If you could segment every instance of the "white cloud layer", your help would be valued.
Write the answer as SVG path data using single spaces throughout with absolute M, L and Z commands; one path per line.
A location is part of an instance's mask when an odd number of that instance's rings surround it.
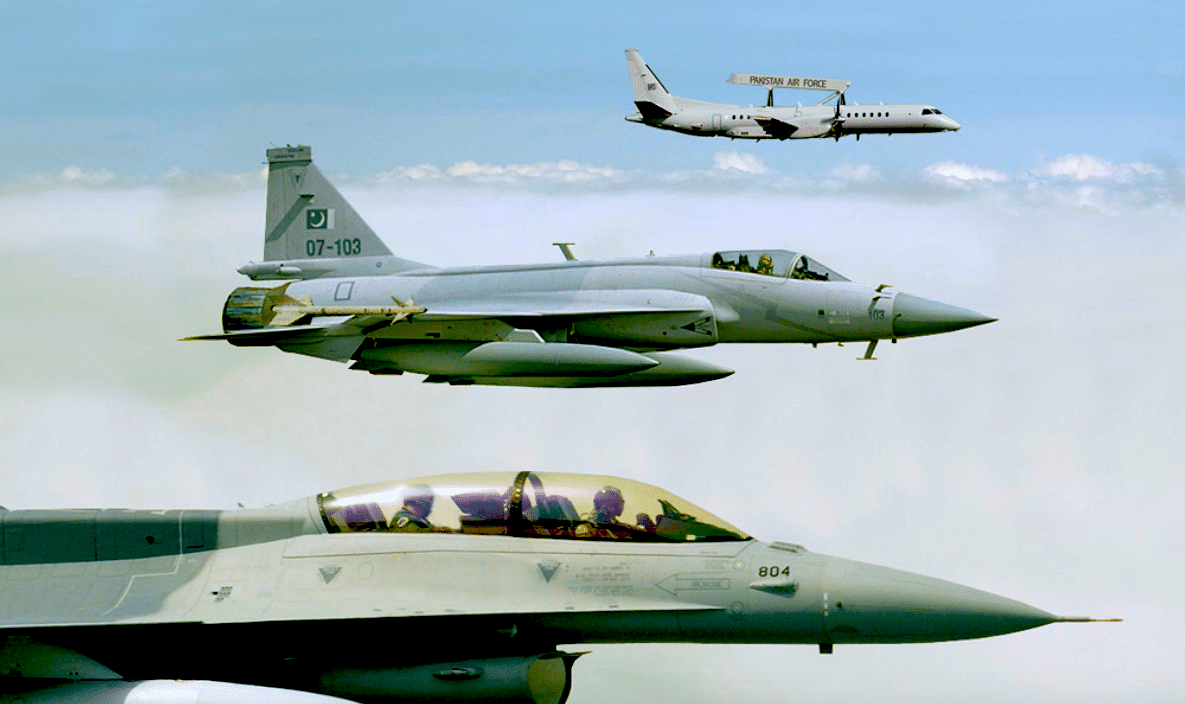
M 927 167 L 925 172 L 928 177 L 944 185 L 960 188 L 966 188 L 975 183 L 1003 184 L 1010 179 L 1004 172 L 948 161 L 944 161 Z
M 0 279 L 6 345 L 0 367 L 0 470 L 7 479 L 0 502 L 11 508 L 94 505 L 227 507 L 264 503 L 385 478 L 477 469 L 548 469 L 624 475 L 667 487 L 757 535 L 970 584 L 1061 613 L 1127 617 L 1125 624 L 1068 624 L 978 643 L 839 648 L 831 660 L 787 646 L 598 646 L 577 665 L 573 704 L 639 700 L 660 678 L 681 702 L 765 702 L 806 690 L 811 700 L 1030 702 L 1169 702 L 1185 685 L 1176 653 L 1184 652 L 1185 564 L 1172 559 L 1185 526 L 1181 511 L 1185 374 L 1172 358 L 1185 336 L 1174 324 L 1185 260 L 1177 168 L 1128 169 L 1130 180 L 1043 171 L 1004 177 L 951 162 L 904 182 L 852 166 L 828 190 L 798 175 L 707 169 L 683 179 L 562 164 L 498 167 L 466 163 L 339 181 L 346 196 L 398 255 L 442 265 L 555 260 L 554 240 L 575 241 L 577 256 L 588 259 L 766 244 L 810 253 L 846 276 L 999 316 L 992 326 L 878 347 L 879 362 L 858 364 L 853 346 L 723 345 L 693 353 L 738 373 L 707 385 L 667 389 L 550 390 L 440 387 L 409 377 L 370 377 L 339 365 L 269 350 L 175 340 L 217 330 L 224 296 L 247 281 L 233 270 L 262 249 L 264 191 L 259 172 L 228 180 L 175 173 L 163 184 L 64 182 L 0 192 L 0 249 L 8 275 Z
M 1104 159 L 1088 154 L 1075 154 L 1061 157 L 1043 166 L 1037 173 L 1058 178 L 1065 178 L 1079 182 L 1088 181 L 1109 181 L 1126 184 L 1131 183 L 1143 178 L 1155 178 L 1162 175 L 1161 170 L 1150 164 L 1138 162 L 1116 165 Z
M 1176 164 L 1135 161 L 1116 163 L 1092 154 L 1068 154 L 1043 163 L 1033 169 L 1011 174 L 995 169 L 947 160 L 932 164 L 918 174 L 888 177 L 876 167 L 867 163 L 840 164 L 822 177 L 796 172 L 777 172 L 752 153 L 730 151 L 714 153 L 711 168 L 701 171 L 646 172 L 625 170 L 567 160 L 503 165 L 463 161 L 447 166 L 428 164 L 396 167 L 372 176 L 330 176 L 339 186 L 377 189 L 416 185 L 457 186 L 487 189 L 506 188 L 544 193 L 612 192 L 633 189 L 710 192 L 742 186 L 781 195 L 830 196 L 847 191 L 869 195 L 916 198 L 936 197 L 959 201 L 1003 200 L 1115 211 L 1178 206 L 1185 202 L 1185 170 Z M 133 180 L 104 169 L 86 170 L 72 165 L 56 173 L 11 178 L 0 182 L 0 194 L 37 198 L 38 194 L 66 190 L 98 192 L 133 189 L 182 197 L 203 194 L 214 196 L 264 188 L 267 168 L 250 172 L 207 175 L 172 169 L 156 180 Z
M 869 164 L 846 164 L 838 166 L 831 170 L 830 175 L 834 178 L 842 182 L 859 183 L 870 183 L 879 180 L 881 177 L 880 171 L 875 167 Z
M 714 157 L 714 169 L 721 171 L 728 171 L 759 175 L 768 173 L 768 169 L 761 159 L 751 154 L 744 154 L 737 152 L 717 152 Z
M 423 184 L 449 184 L 482 187 L 507 187 L 553 193 L 557 187 L 571 193 L 636 189 L 710 192 L 738 186 L 788 195 L 827 196 L 847 191 L 875 196 L 936 197 L 951 200 L 1002 200 L 1114 211 L 1172 206 L 1185 202 L 1185 172 L 1176 165 L 1156 165 L 1144 162 L 1114 163 L 1090 154 L 1068 154 L 1021 173 L 1011 174 L 999 170 L 950 160 L 932 164 L 916 175 L 887 177 L 875 165 L 860 163 L 839 165 L 822 177 L 801 173 L 777 172 L 752 153 L 725 151 L 714 154 L 711 168 L 703 171 L 644 172 L 602 167 L 570 161 L 502 165 L 480 164 L 468 160 L 445 167 L 428 164 L 393 168 L 373 178 L 354 178 L 351 182 L 374 185 Z
M 555 162 L 543 162 L 532 164 L 519 164 L 501 165 L 481 164 L 471 161 L 459 162 L 445 169 L 429 164 L 424 164 L 408 167 L 398 167 L 378 175 L 378 182 L 397 182 L 403 180 L 423 182 L 439 181 L 445 179 L 485 184 L 552 183 L 577 184 L 604 181 L 612 182 L 620 179 L 624 172 L 608 167 L 599 167 L 568 160 Z

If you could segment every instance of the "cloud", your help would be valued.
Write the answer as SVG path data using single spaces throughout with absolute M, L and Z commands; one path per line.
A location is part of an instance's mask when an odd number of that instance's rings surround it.
M 444 179 L 447 175 L 440 167 L 430 164 L 421 164 L 407 167 L 397 167 L 389 171 L 379 174 L 378 180 L 383 183 L 400 180 L 421 181 L 432 181 Z
M 548 183 L 581 184 L 600 182 L 614 182 L 621 179 L 624 172 L 610 167 L 601 167 L 568 160 L 528 164 L 514 164 L 504 165 L 482 164 L 472 161 L 458 162 L 445 169 L 429 164 L 424 164 L 408 167 L 399 167 L 379 174 L 376 181 L 384 183 L 396 182 L 400 180 L 422 182 L 452 180 L 483 184 L 515 184 Z
M 1161 170 L 1152 165 L 1138 162 L 1119 165 L 1115 165 L 1109 161 L 1089 154 L 1066 155 L 1044 165 L 1035 172 L 1040 175 L 1079 181 L 1112 181 L 1118 183 L 1131 183 L 1141 178 L 1152 178 L 1161 175 Z
M 856 183 L 866 184 L 879 180 L 881 177 L 880 171 L 870 164 L 844 164 L 836 167 L 831 170 L 830 175 L 835 179 L 841 182 Z
M 626 192 L 632 188 L 673 192 L 716 192 L 722 185 L 796 196 L 823 197 L 848 192 L 887 198 L 1005 201 L 1052 204 L 1106 210 L 1140 209 L 1185 203 L 1181 168 L 1135 161 L 1117 165 L 1093 154 L 1068 154 L 1017 175 L 986 167 L 947 160 L 933 164 L 917 174 L 888 177 L 872 164 L 854 163 L 837 166 L 822 177 L 803 172 L 776 172 L 754 154 L 731 151 L 714 153 L 711 168 L 705 170 L 656 172 L 619 169 L 571 161 L 499 165 L 464 161 L 445 167 L 429 164 L 397 167 L 371 178 L 349 178 L 345 182 L 378 187 L 411 184 L 426 186 L 460 185 L 490 189 L 506 188 L 553 193 L 558 186 L 569 192 Z
M 971 184 L 987 183 L 992 184 L 1001 184 L 1009 181 L 1009 177 L 1002 172 L 949 161 L 944 161 L 930 166 L 925 169 L 926 176 L 932 180 L 948 186 L 960 188 L 969 188 Z
M 121 181 L 114 172 L 106 169 L 84 169 L 78 166 L 70 165 L 57 172 L 31 175 L 27 177 L 18 177 L 10 179 L 0 187 L 7 191 L 32 188 L 36 190 L 47 189 L 80 188 L 97 188 L 109 186 L 126 185 L 127 181 Z
M 737 152 L 717 152 L 714 157 L 714 169 L 720 171 L 759 175 L 768 173 L 769 169 L 759 158 L 751 154 L 744 154 Z
M 419 383 L 419 377 L 371 377 L 327 361 L 222 343 L 175 342 L 182 335 L 216 331 L 225 294 L 245 282 L 233 267 L 259 255 L 265 195 L 257 176 L 223 192 L 203 192 L 198 175 L 151 186 L 47 187 L 35 197 L 0 195 L 7 234 L 0 239 L 9 274 L 0 281 L 7 344 L 0 371 L 0 468 L 9 480 L 0 503 L 15 507 L 86 505 L 154 507 L 257 505 L 369 481 L 483 469 L 561 470 L 626 476 L 666 487 L 763 539 L 801 542 L 809 548 L 947 578 L 1060 612 L 1126 616 L 1145 627 L 1058 625 L 1001 640 L 900 648 L 852 647 L 833 661 L 790 647 L 600 646 L 578 666 L 576 702 L 605 694 L 596 684 L 639 656 L 662 661 L 661 676 L 688 678 L 686 701 L 760 701 L 766 693 L 730 695 L 731 682 L 695 674 L 757 662 L 779 687 L 812 685 L 836 701 L 878 697 L 868 682 L 895 682 L 886 702 L 909 701 L 908 691 L 937 686 L 921 659 L 960 673 L 939 698 L 958 697 L 969 678 L 994 701 L 1022 701 L 1036 690 L 1067 701 L 1146 701 L 1180 681 L 1181 630 L 1183 565 L 1164 559 L 1185 527 L 1173 499 L 1182 495 L 1180 410 L 1185 374 L 1164 353 L 1181 346 L 1183 332 L 1163 322 L 1185 270 L 1179 203 L 1133 199 L 1122 214 L 1076 204 L 1160 189 L 1168 166 L 1124 184 L 1036 174 L 978 181 L 971 191 L 934 183 L 926 174 L 809 190 L 805 177 L 708 169 L 684 176 L 713 186 L 662 180 L 672 174 L 623 173 L 613 190 L 596 179 L 562 188 L 529 170 L 477 166 L 430 178 L 350 179 L 344 193 L 398 254 L 439 264 L 558 260 L 557 231 L 588 259 L 766 244 L 806 252 L 851 278 L 983 311 L 1001 320 L 987 327 L 878 347 L 878 362 L 856 363 L 862 346 L 724 345 L 685 353 L 738 370 L 729 379 L 687 388 L 558 390 L 451 387 Z M 1130 653 L 1138 667 L 1101 667 L 1117 653 Z M 854 669 L 865 674 L 853 694 L 843 674 Z M 1123 277 L 1122 293 L 1098 283 Z

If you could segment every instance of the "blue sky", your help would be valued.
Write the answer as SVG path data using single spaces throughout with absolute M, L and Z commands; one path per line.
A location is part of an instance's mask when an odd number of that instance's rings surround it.
M 0 354 L 0 503 L 10 508 L 95 506 L 227 508 L 264 505 L 347 485 L 478 468 L 618 474 L 664 486 L 759 537 L 965 583 L 1060 613 L 1126 617 L 1124 624 L 1066 625 L 973 643 L 841 648 L 828 658 L 791 646 L 598 646 L 577 664 L 572 703 L 652 700 L 656 691 L 684 702 L 1169 702 L 1185 691 L 1181 535 L 1185 535 L 1185 373 L 1177 359 L 1185 343 L 1185 172 L 1182 167 L 1185 4 L 1116 5 L 871 3 L 741 6 L 712 3 L 348 3 L 8 3 L 0 33 L 0 205 L 4 354 Z M 262 254 L 265 150 L 270 144 L 311 143 L 317 162 L 398 256 L 440 265 L 557 260 L 553 241 L 573 241 L 581 259 L 773 246 L 808 253 L 844 275 L 998 316 L 991 326 L 879 347 L 877 363 L 856 363 L 852 346 L 722 345 L 697 354 L 738 372 L 725 380 L 687 388 L 568 391 L 446 387 L 352 372 L 327 361 L 177 338 L 216 331 L 225 295 L 247 282 L 234 268 Z M 764 94 L 724 82 L 734 70 L 851 79 L 850 99 L 932 102 L 964 124 L 960 133 L 758 144 L 686 137 L 624 122 L 634 109 L 623 49 L 636 46 L 674 94 L 720 102 L 762 102 Z
M 887 170 L 909 172 L 945 159 L 1014 172 L 1069 153 L 1091 153 L 1112 161 L 1180 161 L 1185 74 L 1179 31 L 1185 24 L 1185 8 L 1174 2 L 1086 6 L 1011 2 L 934 7 L 925 2 L 796 5 L 793 9 L 724 7 L 716 3 L 348 3 L 340 9 L 301 1 L 278 3 L 24 3 L 10 6 L 0 45 L 7 103 L 0 125 L 5 136 L 0 173 L 26 173 L 75 165 L 142 177 L 154 177 L 174 167 L 197 173 L 235 171 L 257 163 L 268 143 L 311 142 L 343 169 L 361 174 L 418 163 L 517 163 L 567 159 L 624 169 L 700 169 L 726 141 L 658 133 L 620 119 L 634 110 L 622 49 L 637 46 L 674 94 L 722 102 L 762 102 L 764 94 L 724 82 L 733 70 L 851 79 L 850 99 L 865 102 L 927 102 L 938 105 L 965 125 L 961 133 L 805 143 L 733 143 L 733 149 L 758 155 L 775 169 L 815 172 L 833 162 L 868 160 Z M 818 94 L 783 91 L 779 99 L 811 101 Z

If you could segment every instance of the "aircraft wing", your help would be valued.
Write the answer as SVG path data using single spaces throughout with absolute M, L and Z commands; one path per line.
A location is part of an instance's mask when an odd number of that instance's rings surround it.
M 712 308 L 707 297 L 678 291 L 641 289 L 637 290 L 610 290 L 539 292 L 508 295 L 493 299 L 451 301 L 425 306 L 425 312 L 415 316 L 420 320 L 447 319 L 519 318 L 567 317 L 574 318 L 593 316 L 668 313 L 689 313 Z
M 688 314 L 712 309 L 712 303 L 704 296 L 664 289 L 557 291 L 506 295 L 494 298 L 432 302 L 425 305 L 403 304 L 387 307 L 327 307 L 295 302 L 283 304 L 269 327 L 229 331 L 223 333 L 185 337 L 182 341 L 223 340 L 239 346 L 265 346 L 286 343 L 312 342 L 328 334 L 341 334 L 342 328 L 356 328 L 367 332 L 407 319 L 418 321 L 554 318 L 575 319 L 609 315 Z
M 755 120 L 771 137 L 782 140 L 790 138 L 800 128 L 793 124 L 776 118 L 764 116 L 755 116 Z

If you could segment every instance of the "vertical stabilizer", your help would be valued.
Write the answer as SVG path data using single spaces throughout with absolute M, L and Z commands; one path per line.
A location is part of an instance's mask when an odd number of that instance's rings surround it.
M 389 249 L 312 162 L 312 149 L 308 146 L 290 146 L 267 150 L 269 169 L 268 175 L 264 261 L 390 255 Z
M 423 264 L 395 257 L 385 244 L 312 162 L 312 147 L 300 145 L 269 149 L 264 254 L 263 262 L 249 262 L 237 270 L 255 280 L 278 279 L 306 279 L 327 276 L 377 276 L 424 268 Z
M 636 49 L 626 49 L 625 52 L 632 80 L 636 106 L 645 120 L 663 120 L 675 113 L 678 109 L 674 100 L 660 80 L 642 59 Z

